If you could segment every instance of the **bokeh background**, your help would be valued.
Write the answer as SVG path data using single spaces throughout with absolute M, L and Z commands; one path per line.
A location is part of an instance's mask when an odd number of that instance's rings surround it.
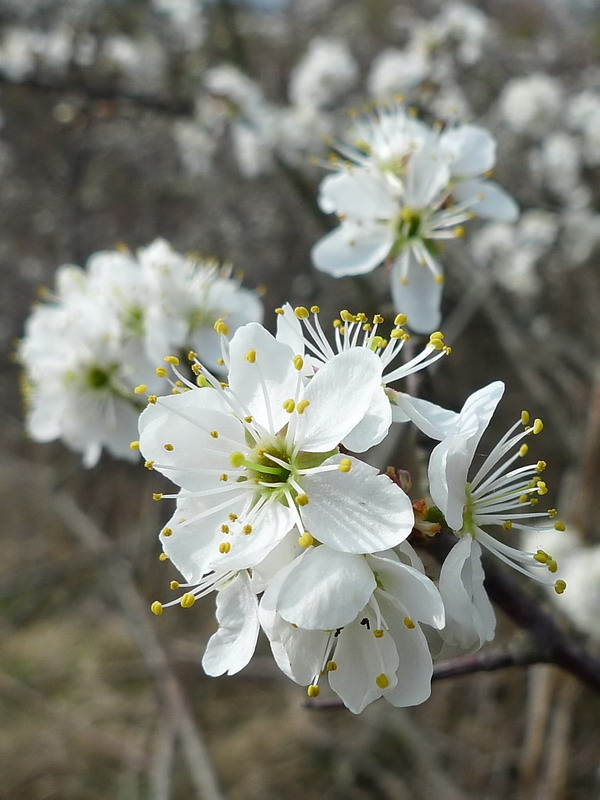
M 496 378 L 508 382 L 499 431 L 526 407 L 547 422 L 535 455 L 548 459 L 549 481 L 576 541 L 591 550 L 599 543 L 597 478 L 600 455 L 600 282 L 598 271 L 600 232 L 600 21 L 596 3 L 542 0 L 460 3 L 378 0 L 220 0 L 0 0 L 0 334 L 2 345 L 0 492 L 4 516 L 0 571 L 0 800 L 115 800 L 189 798 L 248 800 L 486 799 L 590 800 L 600 796 L 600 702 L 589 690 L 547 665 L 435 682 L 431 699 L 416 710 L 393 709 L 380 700 L 356 718 L 342 708 L 306 708 L 304 691 L 277 674 L 264 641 L 249 668 L 233 678 L 208 679 L 198 664 L 214 625 L 211 601 L 153 618 L 149 602 L 163 596 L 174 569 L 158 561 L 162 507 L 150 498 L 163 487 L 160 476 L 106 457 L 91 471 L 59 443 L 40 445 L 25 439 L 14 344 L 41 286 L 52 286 L 55 268 L 66 263 L 84 265 L 91 253 L 124 243 L 133 249 L 165 236 L 177 250 L 209 253 L 244 270 L 246 286 L 264 286 L 268 326 L 275 305 L 320 303 L 325 320 L 343 309 L 391 312 L 384 268 L 362 280 L 333 279 L 312 269 L 309 248 L 332 225 L 315 204 L 322 168 L 309 159 L 325 157 L 324 135 L 345 136 L 349 109 L 402 92 L 427 120 L 479 120 L 499 139 L 497 180 L 519 200 L 524 215 L 514 227 L 473 224 L 464 240 L 447 246 L 444 332 L 454 350 L 424 386 L 430 398 L 457 409 L 471 391 Z M 597 650 L 599 630 L 572 612 L 568 619 L 555 603 L 551 613 Z M 499 647 L 517 645 L 525 636 L 500 616 Z M 404 439 L 373 457 L 403 468 Z

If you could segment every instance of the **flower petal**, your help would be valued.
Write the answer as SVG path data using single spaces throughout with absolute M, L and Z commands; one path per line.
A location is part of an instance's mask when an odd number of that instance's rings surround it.
M 336 277 L 364 274 L 371 271 L 384 261 L 392 247 L 394 239 L 392 231 L 387 225 L 370 222 L 364 225 L 351 221 L 345 221 L 317 242 L 310 254 L 315 267 Z
M 431 438 L 441 440 L 455 432 L 458 424 L 459 414 L 450 410 L 441 407 L 431 402 L 420 398 L 416 398 L 402 392 L 395 392 L 391 397 L 392 418 L 394 422 L 412 421 L 421 431 Z
M 376 581 L 366 559 L 362 556 L 334 551 L 324 545 L 309 550 L 302 559 L 297 561 L 282 584 L 277 601 L 277 610 L 284 619 L 301 628 L 311 630 L 329 630 L 343 627 L 353 620 L 365 605 L 376 587 Z
M 414 523 L 414 517 L 410 500 L 398 485 L 369 465 L 351 458 L 351 472 L 343 473 L 338 470 L 308 475 L 302 478 L 302 486 L 309 499 L 309 503 L 302 507 L 302 520 L 307 530 L 317 539 L 335 550 L 350 553 L 365 553 L 381 551 L 399 544 L 410 534 Z M 327 460 L 323 466 L 340 463 L 342 456 L 338 455 Z
M 226 673 L 230 675 L 237 673 L 247 665 L 254 653 L 259 630 L 257 599 L 250 587 L 247 573 L 241 573 L 217 593 L 216 608 L 216 615 L 219 627 L 216 633 L 210 638 L 202 660 L 203 669 L 208 675 L 217 676 Z
M 494 167 L 496 159 L 496 141 L 487 129 L 474 125 L 462 125 L 448 130 L 441 135 L 439 145 L 451 160 L 451 172 L 453 177 L 468 178 L 483 174 Z
M 471 207 L 474 213 L 481 218 L 504 222 L 515 222 L 519 214 L 519 208 L 515 200 L 503 189 L 499 185 L 492 181 L 481 179 L 475 179 L 461 182 L 456 185 L 452 193 L 455 199 L 460 202 L 469 202 L 476 201 Z
M 348 218 L 357 220 L 391 219 L 397 211 L 397 203 L 391 195 L 388 185 L 378 173 L 359 168 L 353 168 L 352 172 L 348 171 L 342 171 L 326 176 L 321 183 L 318 203 L 321 209 L 326 213 L 334 212 Z
M 396 310 L 406 314 L 408 318 L 408 326 L 417 333 L 430 333 L 438 328 L 441 320 L 441 313 L 440 309 L 442 293 L 442 283 L 438 283 L 430 269 L 424 265 L 418 264 L 411 250 L 407 250 L 393 262 L 390 276 L 391 292 L 394 306 Z M 405 265 L 408 259 L 408 271 Z
M 344 447 L 353 452 L 363 452 L 380 443 L 388 433 L 392 420 L 392 408 L 388 398 L 382 387 L 378 386 L 374 393 L 366 413 L 361 421 L 352 431 L 341 440 Z

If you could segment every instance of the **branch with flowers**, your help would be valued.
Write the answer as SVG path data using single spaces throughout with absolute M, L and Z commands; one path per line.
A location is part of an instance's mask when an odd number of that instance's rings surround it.
M 486 176 L 495 161 L 495 141 L 489 132 L 476 125 L 427 126 L 396 103 L 355 122 L 350 145 L 340 144 L 320 191 L 320 209 L 337 215 L 340 224 L 313 247 L 314 266 L 334 276 L 361 275 L 384 263 L 388 267 L 396 315 L 390 328 L 381 315 L 343 310 L 331 325 L 322 325 L 319 306 L 278 307 L 273 333 L 262 325 L 263 308 L 257 293 L 243 287 L 230 269 L 198 256 L 181 256 L 161 239 L 135 253 L 111 250 L 91 257 L 86 269 L 62 267 L 49 300 L 32 314 L 18 349 L 29 405 L 27 428 L 36 441 L 62 439 L 92 467 L 104 448 L 117 458 L 143 458 L 144 466 L 169 478 L 176 490 L 153 493 L 156 501 L 175 501 L 159 535 L 162 561 L 170 561 L 184 579 L 169 582 L 176 599 L 151 603 L 157 617 L 171 606 L 189 609 L 206 596 L 215 594 L 217 629 L 208 642 L 201 664 L 208 675 L 236 674 L 252 660 L 260 631 L 266 635 L 278 668 L 316 699 L 324 683 L 355 714 L 380 697 L 397 707 L 417 705 L 429 698 L 437 660 L 457 659 L 437 671 L 437 677 L 546 660 L 567 668 L 598 690 L 597 661 L 562 632 L 538 603 L 518 589 L 493 564 L 483 569 L 483 553 L 562 596 L 567 587 L 556 558 L 537 542 L 546 535 L 560 537 L 566 529 L 554 507 L 542 509 L 549 488 L 543 478 L 546 462 L 529 458 L 529 443 L 543 431 L 543 422 L 524 411 L 494 446 L 481 444 L 506 387 L 497 380 L 470 395 L 458 413 L 410 393 L 401 382 L 451 354 L 440 330 L 443 272 L 440 242 L 463 237 L 473 216 L 508 221 L 518 214 L 513 198 Z M 416 498 L 398 474 L 402 462 L 383 474 L 364 456 L 399 426 L 414 426 L 432 442 L 426 481 L 415 475 Z M 496 635 L 493 599 L 531 633 L 536 645 L 519 652 L 476 655 Z M 441 558 L 439 573 L 429 573 L 413 544 L 425 541 Z M 405 345 L 413 335 L 428 334 L 427 342 L 406 358 Z

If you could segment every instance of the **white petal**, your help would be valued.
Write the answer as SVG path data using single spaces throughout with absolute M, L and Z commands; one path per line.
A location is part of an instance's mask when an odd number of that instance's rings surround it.
M 350 221 L 346 221 L 318 241 L 311 251 L 311 257 L 315 267 L 336 277 L 364 274 L 371 271 L 385 260 L 393 244 L 394 238 L 391 228 L 386 224 L 371 223 L 363 225 Z
M 476 445 L 489 424 L 495 410 L 503 395 L 505 388 L 504 382 L 495 381 L 478 390 L 470 395 L 465 402 L 460 413 L 458 423 L 458 431 L 464 435 L 476 437 Z
M 394 640 L 388 635 L 378 638 L 373 635 L 373 631 L 357 621 L 341 632 L 335 654 L 337 669 L 328 673 L 330 686 L 339 696 L 349 710 L 356 714 L 361 712 L 369 703 L 393 690 L 397 680 L 396 674 L 399 662 L 398 652 Z M 388 678 L 389 686 L 385 691 L 379 687 L 376 680 L 383 673 Z
M 455 199 L 460 202 L 477 200 L 470 208 L 476 215 L 484 219 L 488 219 L 500 222 L 515 222 L 519 214 L 519 208 L 516 202 L 507 192 L 493 181 L 476 179 L 458 183 L 452 193 Z
M 443 513 L 447 523 L 452 529 L 458 531 L 463 527 L 463 512 L 466 501 L 465 489 L 468 471 L 471 461 L 471 454 L 468 439 L 460 435 L 455 435 L 446 439 L 434 448 L 431 454 L 428 471 L 430 493 L 433 500 Z
M 494 167 L 496 156 L 496 141 L 487 129 L 473 125 L 462 125 L 447 131 L 440 137 L 439 146 L 451 159 L 451 171 L 453 176 L 468 178 L 483 174 Z
M 401 562 L 376 556 L 368 556 L 367 560 L 374 573 L 378 575 L 379 583 L 384 590 L 398 600 L 406 610 L 411 619 L 425 623 L 439 629 L 444 626 L 445 618 L 444 607 L 440 593 L 431 580 L 418 570 Z
M 352 621 L 366 604 L 377 584 L 365 557 L 331 550 L 323 545 L 310 550 L 303 559 L 298 560 L 281 586 L 277 603 L 277 611 L 287 621 L 307 630 L 326 630 L 340 628 Z
M 426 208 L 438 198 L 441 193 L 445 192 L 450 180 L 450 170 L 448 160 L 433 143 L 428 143 L 409 161 L 407 171 L 405 196 L 404 200 L 407 205 L 419 208 Z
M 376 390 L 381 387 L 382 362 L 372 351 L 361 347 L 351 349 L 333 357 L 316 373 L 304 391 L 303 398 L 310 404 L 297 419 L 298 426 L 294 441 L 300 450 L 311 452 L 328 452 L 334 448 L 355 428 L 368 410 L 375 415 L 376 409 L 372 407 L 372 399 Z M 379 420 L 382 427 L 387 420 L 391 423 L 391 416 Z
M 277 341 L 287 344 L 295 354 L 304 355 L 305 349 L 305 343 L 301 324 L 289 303 L 285 303 L 282 308 L 283 313 L 277 314 L 277 326 L 276 337 Z
M 495 630 L 495 614 L 483 585 L 484 575 L 481 565 L 481 547 L 472 537 L 465 535 L 454 546 L 444 561 L 440 574 L 439 588 L 443 598 L 447 614 L 447 628 L 441 633 L 444 640 L 452 645 L 458 645 L 462 650 L 477 649 L 485 642 L 493 639 Z
M 220 627 L 209 641 L 201 663 L 207 675 L 216 676 L 226 673 L 230 675 L 237 673 L 247 665 L 254 652 L 259 631 L 257 599 L 250 589 L 247 573 L 241 573 L 217 593 L 216 616 Z
M 459 417 L 458 413 L 443 408 L 429 401 L 419 398 L 415 398 L 403 392 L 395 392 L 392 396 L 392 418 L 394 422 L 399 421 L 403 422 L 410 420 L 424 433 L 431 438 L 441 440 L 456 431 Z
M 417 333 L 430 333 L 438 328 L 441 320 L 441 313 L 440 309 L 442 292 L 442 284 L 436 281 L 432 272 L 427 266 L 418 264 L 411 250 L 407 250 L 393 262 L 390 276 L 392 300 L 396 310 L 407 315 L 409 327 Z M 400 280 L 405 274 L 404 262 L 409 258 L 409 266 L 407 274 L 408 282 L 404 283 Z
M 422 703 L 431 695 L 431 679 L 433 671 L 432 659 L 426 639 L 419 625 L 412 629 L 408 629 L 399 615 L 394 613 L 387 601 L 382 600 L 381 609 L 389 626 L 388 637 L 393 639 L 399 656 L 399 662 L 397 670 L 397 686 L 385 692 L 385 699 L 393 705 L 399 707 L 413 706 Z
M 298 378 L 296 370 L 293 365 L 294 352 L 288 345 L 278 341 L 258 323 L 250 323 L 237 330 L 230 342 L 229 349 L 230 364 L 229 383 L 231 390 L 240 400 L 249 414 L 260 424 L 273 433 L 277 433 L 290 420 L 282 405 L 286 400 L 295 396 Z M 250 351 L 255 351 L 255 360 L 252 364 L 246 357 Z
M 388 185 L 378 173 L 355 167 L 352 172 L 346 171 L 331 174 L 324 178 L 320 185 L 319 206 L 326 213 L 334 212 L 353 219 L 390 219 L 397 213 L 397 203 L 391 195 Z
M 353 452 L 363 452 L 381 442 L 387 434 L 393 418 L 390 402 L 382 386 L 378 386 L 373 396 L 366 414 L 358 425 L 341 440 L 344 447 Z
M 206 388 L 159 398 L 157 403 L 146 408 L 139 419 L 140 450 L 146 460 L 156 462 L 155 469 L 164 474 L 176 484 L 191 491 L 223 486 L 219 481 L 220 474 L 228 472 L 231 468 L 229 457 L 235 448 L 232 439 L 244 447 L 244 430 L 242 424 L 231 414 L 210 406 L 221 403 L 218 390 Z M 219 433 L 218 439 L 211 436 L 212 430 Z M 199 472 L 198 469 L 215 470 L 209 473 Z M 164 445 L 173 445 L 168 450 Z
M 336 550 L 351 553 L 365 553 L 381 551 L 395 546 L 408 537 L 413 527 L 414 517 L 410 500 L 398 485 L 372 467 L 351 457 L 351 470 L 345 474 L 337 470 L 309 475 L 302 479 L 302 487 L 310 500 L 301 510 L 303 522 L 306 528 L 316 539 Z M 325 465 L 341 462 L 342 456 L 335 456 L 325 461 Z

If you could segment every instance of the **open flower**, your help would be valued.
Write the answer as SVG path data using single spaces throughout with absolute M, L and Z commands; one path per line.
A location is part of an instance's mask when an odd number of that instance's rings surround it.
M 496 382 L 473 394 L 457 418 L 455 431 L 434 448 L 429 463 L 430 495 L 443 514 L 448 525 L 460 540 L 442 566 L 440 587 L 449 619 L 448 635 L 464 646 L 478 646 L 493 637 L 494 617 L 483 587 L 483 572 L 480 565 L 481 547 L 486 549 L 509 566 L 542 583 L 554 586 L 557 593 L 564 591 L 565 583 L 555 578 L 557 562 L 546 551 L 525 552 L 508 545 L 491 535 L 487 529 L 497 527 L 506 531 L 517 530 L 537 533 L 546 529 L 564 530 L 564 524 L 557 520 L 551 525 L 539 525 L 539 521 L 553 519 L 556 515 L 555 508 L 545 512 L 535 511 L 539 498 L 547 493 L 547 486 L 540 476 L 546 465 L 543 461 L 513 468 L 514 463 L 526 458 L 528 446 L 523 439 L 541 432 L 543 425 L 539 418 L 529 425 L 529 415 L 524 411 L 521 417 L 504 435 L 483 461 L 478 469 L 472 470 L 472 464 L 479 444 L 504 391 L 504 384 Z
M 165 474 L 182 489 L 177 496 L 181 508 L 160 536 L 166 553 L 175 557 L 177 565 L 192 564 L 200 586 L 203 576 L 213 571 L 246 569 L 260 563 L 293 529 L 304 548 L 317 541 L 344 553 L 365 553 L 389 548 L 406 539 L 413 525 L 413 514 L 409 499 L 397 485 L 365 463 L 340 453 L 337 444 L 360 422 L 381 379 L 381 361 L 367 349 L 354 349 L 331 360 L 307 382 L 303 376 L 303 359 L 285 344 L 276 341 L 262 326 L 252 323 L 238 330 L 225 350 L 229 368 L 229 383 L 224 386 L 196 362 L 195 367 L 203 387 L 188 385 L 182 393 L 154 399 L 140 417 L 140 447 L 148 466 Z
M 444 610 L 441 598 L 433 583 L 419 569 L 405 563 L 392 551 L 369 555 L 339 554 L 324 545 L 310 549 L 279 572 L 270 583 L 260 603 L 260 622 L 270 641 L 274 656 L 281 669 L 296 682 L 308 686 L 309 697 L 318 696 L 320 676 L 326 674 L 331 687 L 353 713 L 358 713 L 381 695 L 394 706 L 408 706 L 423 702 L 430 694 L 432 663 L 428 645 L 419 623 L 424 623 L 438 629 L 444 625 Z
M 482 176 L 493 166 L 495 159 L 495 141 L 485 129 L 475 126 L 457 126 L 442 132 L 439 127 L 431 129 L 407 115 L 402 106 L 395 106 L 356 124 L 355 147 L 337 146 L 346 160 L 334 174 L 325 178 L 321 185 L 319 204 L 323 211 L 338 214 L 340 225 L 316 244 L 311 254 L 316 267 L 337 277 L 367 273 L 384 261 L 390 269 L 392 295 L 396 309 L 407 313 L 412 329 L 423 334 L 439 327 L 443 269 L 437 255 L 440 241 L 464 236 L 463 224 L 474 216 L 510 222 L 517 217 L 517 205 L 500 187 Z

